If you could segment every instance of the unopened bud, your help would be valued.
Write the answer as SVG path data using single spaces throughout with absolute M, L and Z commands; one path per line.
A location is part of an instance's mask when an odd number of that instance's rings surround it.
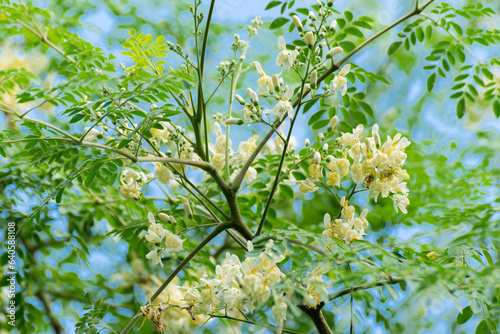
M 315 15 L 313 11 L 310 11 L 308 17 L 310 18 L 308 19 L 315 20 Z
M 298 31 L 301 32 L 303 31 L 303 27 L 302 23 L 300 19 L 297 15 L 294 15 L 292 18 L 293 22 L 295 25 Z
M 324 135 L 322 134 L 324 133 L 320 133 L 318 137 L 319 137 L 320 141 L 324 141 L 325 139 Z
M 328 0 L 327 2 L 327 6 L 330 7 L 332 7 L 334 3 L 334 0 Z
M 315 89 L 317 85 L 317 71 L 315 70 L 313 71 L 312 72 L 310 78 L 310 85 L 312 89 Z
M 338 122 L 338 118 L 336 115 L 332 117 L 329 123 L 327 128 L 327 132 L 331 132 L 334 129 Z
M 337 27 L 337 21 L 335 20 L 331 22 L 330 27 L 329 27 L 331 31 L 335 31 Z
M 311 48 L 314 46 L 316 39 L 314 35 L 311 31 L 310 31 L 305 34 L 304 39 L 309 48 L 313 49 Z
M 305 147 L 309 147 L 310 146 L 310 142 L 309 139 L 306 138 L 304 142 L 305 146 Z
M 240 125 L 244 124 L 244 121 L 240 119 L 236 118 L 230 118 L 224 122 L 226 123 L 224 124 L 229 125 Z
M 378 133 L 377 133 L 373 136 L 375 143 L 376 146 L 379 150 L 381 147 L 381 141 L 380 137 Z
M 191 218 L 193 217 L 193 215 L 190 204 L 187 198 L 183 197 L 181 200 L 182 205 L 188 217 Z
M 251 88 L 247 88 L 247 94 L 252 102 L 257 106 L 259 105 L 259 101 L 258 96 L 255 91 L 254 92 Z
M 323 4 L 318 0 L 316 0 L 316 5 L 321 8 Z
M 235 94 L 234 96 L 237 101 L 242 105 L 245 105 L 245 101 L 239 94 Z
M 164 213 L 159 213 L 158 216 L 159 218 L 168 223 L 172 223 L 171 222 L 169 215 L 168 215 Z
M 329 145 L 326 143 L 325 143 L 322 148 L 322 150 L 327 151 L 328 151 Z
M 314 154 L 314 160 L 315 164 L 320 164 L 321 162 L 321 155 L 317 150 Z
M 330 49 L 326 55 L 326 59 L 332 58 L 334 56 L 342 52 L 344 52 L 343 51 L 342 47 L 335 47 L 331 49 Z
M 311 85 L 307 83 L 308 84 L 305 84 L 303 89 L 304 95 L 308 93 L 310 91 L 311 87 Z

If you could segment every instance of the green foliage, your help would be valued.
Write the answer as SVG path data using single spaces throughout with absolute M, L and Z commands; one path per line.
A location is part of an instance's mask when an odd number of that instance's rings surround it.
M 235 322 L 225 308 L 217 309 L 187 330 L 208 334 L 229 329 L 246 333 L 276 325 L 270 311 L 283 292 L 290 301 L 284 328 L 303 333 L 316 331 L 312 321 L 299 307 L 313 300 L 311 290 L 320 290 L 322 311 L 329 327 L 336 333 L 371 331 L 367 324 L 392 333 L 432 332 L 444 326 L 454 332 L 498 333 L 500 203 L 499 135 L 485 127 L 500 116 L 500 86 L 497 73 L 500 58 L 495 55 L 500 33 L 492 24 L 498 3 L 455 5 L 437 1 L 393 28 L 398 34 L 387 33 L 364 46 L 366 41 L 389 24 L 374 14 L 387 4 L 359 0 L 330 8 L 326 3 L 309 5 L 293 1 L 270 1 L 265 9 L 281 13 L 256 33 L 262 22 L 255 20 L 247 27 L 248 37 L 233 36 L 240 26 L 218 22 L 209 14 L 211 2 L 196 2 L 190 10 L 187 2 L 104 1 L 100 2 L 51 0 L 43 5 L 5 1 L 0 5 L 0 38 L 21 57 L 0 70 L 0 108 L 4 122 L 0 136 L 0 202 L 3 220 L 16 223 L 18 264 L 17 325 L 23 333 L 55 333 L 59 319 L 76 324 L 76 333 L 120 332 L 161 283 L 221 222 L 240 216 L 243 225 L 255 234 L 262 220 L 262 234 L 253 239 L 254 250 L 249 252 L 241 226 L 220 234 L 199 252 L 168 287 L 173 289 L 140 313 L 145 316 L 134 328 L 139 333 L 150 333 L 161 324 L 146 312 L 161 304 L 163 319 L 190 320 L 192 309 L 173 304 L 179 290 L 216 277 L 215 266 L 222 264 L 227 251 L 243 259 L 264 255 L 267 259 L 284 258 L 277 266 L 286 276 L 252 312 L 241 309 Z M 401 132 L 413 142 L 407 149 L 410 197 L 409 215 L 396 214 L 391 198 L 369 198 L 370 189 L 345 179 L 336 188 L 318 180 L 318 191 L 302 194 L 295 182 L 310 180 L 314 154 L 343 156 L 337 138 L 360 124 L 370 128 L 375 121 L 380 125 L 382 138 Z M 301 139 L 293 148 L 278 155 L 279 142 L 288 136 L 271 111 L 282 91 L 259 95 L 258 104 L 245 95 L 246 87 L 257 88 L 257 77 L 254 60 L 259 60 L 269 77 L 276 73 L 293 92 L 296 120 L 293 134 Z M 270 140 L 251 165 L 258 178 L 245 180 L 238 192 L 229 192 L 252 151 L 239 162 L 216 170 L 216 150 L 215 119 L 233 143 L 227 161 L 236 157 L 239 140 L 260 137 L 241 146 L 258 147 L 270 130 Z M 367 239 L 350 242 L 324 236 L 324 213 L 340 217 L 340 197 L 347 196 L 358 212 L 369 207 Z M 183 239 L 183 250 L 167 253 L 156 266 L 145 257 L 155 248 L 144 238 L 151 226 L 147 212 L 152 212 L 159 226 Z M 311 82 L 311 72 L 295 63 L 289 71 L 275 68 L 277 52 L 274 33 L 284 35 L 288 51 L 297 51 L 298 62 L 313 66 L 321 80 L 318 88 L 298 98 L 305 84 Z M 114 18 L 112 33 L 102 35 L 104 50 L 85 40 L 83 17 L 100 9 Z M 126 168 L 144 175 L 136 197 L 124 197 L 123 188 Z M 339 66 L 350 64 L 345 95 L 325 93 L 339 76 Z M 326 45 L 309 48 L 291 20 L 297 14 L 303 26 Z M 307 274 L 323 268 L 322 281 L 306 288 Z M 160 182 L 156 168 L 167 167 L 170 181 Z M 340 45 L 344 53 L 325 60 L 326 51 Z M 260 118 L 247 119 L 247 109 L 257 104 Z M 438 313 L 428 307 L 433 301 L 448 302 Z M 341 119 L 332 131 L 325 131 L 334 115 Z M 449 119 L 451 108 L 456 125 L 440 130 Z M 113 53 L 128 57 L 118 67 Z M 190 203 L 193 216 L 186 214 L 184 198 Z M 303 136 L 312 139 L 309 148 L 301 144 Z M 196 164 L 190 168 L 173 158 Z M 162 14 L 144 16 L 148 9 Z M 168 52 L 170 69 L 164 71 Z M 412 97 L 415 85 L 423 85 Z M 9 254 L 2 252 L 2 264 Z

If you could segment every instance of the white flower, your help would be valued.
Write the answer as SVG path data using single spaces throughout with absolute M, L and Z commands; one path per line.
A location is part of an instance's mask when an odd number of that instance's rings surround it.
M 153 265 L 160 264 L 163 268 L 163 264 L 161 260 L 163 256 L 163 253 L 157 249 L 150 252 L 146 255 L 146 258 L 152 261 Z
M 257 81 L 258 87 L 259 85 L 259 94 L 266 96 L 273 92 L 274 88 L 273 81 L 271 77 L 267 75 L 266 74 L 263 70 L 261 64 L 257 61 L 254 62 L 254 63 L 257 70 L 259 74 L 259 78 Z
M 281 35 L 278 40 L 278 44 L 280 49 L 280 52 L 277 57 L 276 62 L 278 67 L 279 67 L 283 66 L 285 69 L 289 71 L 290 69 L 294 64 L 298 55 L 298 51 L 294 50 L 291 51 L 286 49 L 286 44 L 285 40 Z
M 167 251 L 181 251 L 183 248 L 183 244 L 184 240 L 183 240 L 178 236 L 174 234 L 167 230 L 166 229 L 165 242 L 165 247 Z
M 275 320 L 279 325 L 283 323 L 283 322 L 286 318 L 286 315 L 288 306 L 285 302 L 281 301 L 278 298 L 278 301 L 273 305 L 272 310 L 271 308 Z
M 294 113 L 293 107 L 290 101 L 293 95 L 293 89 L 291 88 L 286 91 L 286 92 L 282 97 L 282 98 L 275 106 L 272 111 L 273 115 L 281 117 L 287 112 L 290 119 L 293 115 L 293 111 Z
M 347 91 L 347 79 L 344 77 L 349 73 L 351 66 L 352 65 L 348 64 L 342 67 L 339 74 L 332 80 L 330 86 L 329 93 L 335 94 L 343 87 L 341 95 L 345 95 Z
M 312 180 L 306 179 L 307 180 L 302 180 L 297 182 L 297 183 L 299 186 L 299 190 L 303 193 L 314 192 L 320 188 L 316 186 Z
M 394 194 L 393 197 L 393 203 L 395 211 L 398 212 L 398 208 L 400 209 L 402 213 L 407 214 L 407 210 L 406 208 L 408 204 L 409 206 L 409 200 L 407 196 L 407 194 L 402 195 L 398 194 Z
M 122 169 L 122 173 L 120 176 L 120 181 L 121 185 L 119 187 L 121 196 L 127 199 L 137 199 L 140 197 L 142 184 L 146 182 L 147 180 L 146 176 L 142 172 L 138 172 L 130 168 L 126 167 Z
M 163 184 L 168 184 L 171 178 L 171 174 L 169 169 L 162 164 L 160 163 L 156 163 L 155 166 L 154 172 L 156 176 L 158 181 Z
M 225 164 L 225 156 L 222 154 L 218 153 L 213 156 L 211 161 L 214 166 L 215 166 L 217 170 L 221 171 Z

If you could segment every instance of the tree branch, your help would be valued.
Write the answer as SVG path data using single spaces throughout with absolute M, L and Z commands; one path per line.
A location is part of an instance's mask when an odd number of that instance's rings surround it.
M 46 312 L 46 313 L 49 318 L 50 323 L 54 330 L 56 334 L 60 334 L 65 333 L 65 331 L 58 319 L 55 317 L 52 311 L 49 298 L 48 297 L 44 292 L 40 290 L 36 294 L 38 298 L 42 303 Z
M 317 307 L 311 307 L 303 305 L 298 306 L 298 308 L 311 318 L 319 334 L 333 334 L 326 321 L 321 310 L 321 308 Z
M 388 285 L 404 283 L 406 279 L 390 277 L 388 280 L 372 283 L 370 283 L 340 290 L 333 292 L 328 295 L 329 300 L 331 301 L 335 299 L 351 293 L 352 292 L 363 290 L 367 290 L 373 288 Z M 318 308 L 323 308 L 326 304 L 323 302 L 318 305 Z

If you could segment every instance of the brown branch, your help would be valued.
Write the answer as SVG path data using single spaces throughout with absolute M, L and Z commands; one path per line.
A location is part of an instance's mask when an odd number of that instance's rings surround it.
M 46 294 L 46 293 L 40 290 L 36 294 L 38 298 L 42 303 L 46 312 L 46 314 L 49 318 L 50 323 L 54 330 L 56 334 L 60 334 L 65 333 L 65 331 L 58 319 L 54 316 L 53 312 L 52 312 L 49 298 Z
M 303 305 L 299 306 L 298 307 L 298 308 L 311 318 L 319 334 L 333 334 L 332 330 L 329 327 L 325 319 L 321 310 L 321 308 L 317 307 L 311 307 Z

